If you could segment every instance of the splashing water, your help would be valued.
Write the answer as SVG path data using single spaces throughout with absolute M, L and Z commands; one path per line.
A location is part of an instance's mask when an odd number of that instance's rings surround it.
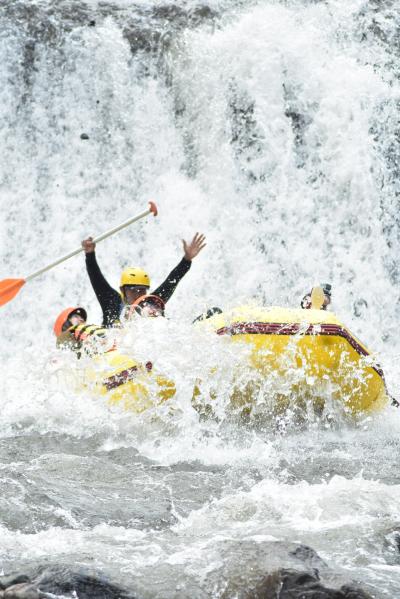
M 378 354 L 391 392 L 397 394 L 400 348 L 397 336 L 399 313 L 398 156 L 398 16 L 394 3 L 328 0 L 324 2 L 291 1 L 180 3 L 75 2 L 5 0 L 0 8 L 1 278 L 25 276 L 78 245 L 83 237 L 100 233 L 144 208 L 148 199 L 156 199 L 161 215 L 139 223 L 98 246 L 98 261 L 107 279 L 117 289 L 120 269 L 134 263 L 149 271 L 154 289 L 182 257 L 181 239 L 204 230 L 208 242 L 168 304 L 168 321 L 140 323 L 126 330 L 120 347 L 142 362 L 149 360 L 174 380 L 178 391 L 171 402 L 137 416 L 113 409 L 87 391 L 76 393 L 68 381 L 77 369 L 76 357 L 56 352 L 51 330 L 56 315 L 67 305 L 85 305 L 93 323 L 102 319 L 80 255 L 25 286 L 15 300 L 1 308 L 2 408 L 0 423 L 1 534 L 0 567 L 7 571 L 34 562 L 52 561 L 93 567 L 130 585 L 145 597 L 241 597 L 260 576 L 278 567 L 294 566 L 286 556 L 296 542 L 312 546 L 329 566 L 331 586 L 356 579 L 375 597 L 395 597 L 400 585 L 397 539 L 400 486 L 397 463 L 400 416 L 393 410 L 349 424 L 337 414 L 333 423 L 309 418 L 303 430 L 286 421 L 247 427 L 228 416 L 233 372 L 248 350 L 217 337 L 213 340 L 191 324 L 194 317 L 215 304 L 227 309 L 248 302 L 294 306 L 315 283 L 328 280 L 333 286 L 333 308 L 349 328 Z M 213 419 L 202 419 L 191 403 L 197 380 L 218 390 Z M 210 383 L 209 374 L 218 364 L 218 376 Z

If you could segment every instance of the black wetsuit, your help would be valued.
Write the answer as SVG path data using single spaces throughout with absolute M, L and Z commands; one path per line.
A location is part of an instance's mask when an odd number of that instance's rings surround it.
M 99 267 L 96 259 L 95 252 L 86 254 L 86 267 L 92 285 L 103 312 L 103 326 L 107 327 L 111 327 L 119 321 L 124 305 L 125 305 L 121 297 L 120 293 L 111 287 L 104 277 Z M 169 300 L 175 290 L 177 285 L 191 267 L 191 261 L 183 258 L 179 264 L 174 268 L 163 283 L 155 290 L 150 293 L 153 295 L 158 295 L 165 303 Z

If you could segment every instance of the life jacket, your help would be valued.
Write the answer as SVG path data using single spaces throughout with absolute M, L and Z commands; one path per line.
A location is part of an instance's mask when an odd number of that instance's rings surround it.
M 107 334 L 108 330 L 98 325 L 89 325 L 85 323 L 72 326 L 57 338 L 57 347 L 67 347 L 76 353 L 79 359 L 82 355 L 82 351 L 89 355 L 101 354 L 115 349 L 115 343 L 110 340 Z

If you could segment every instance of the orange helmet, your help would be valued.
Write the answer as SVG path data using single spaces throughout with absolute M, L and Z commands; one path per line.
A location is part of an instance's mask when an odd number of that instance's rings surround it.
M 61 312 L 57 318 L 54 324 L 53 330 L 57 338 L 63 331 L 63 327 L 67 322 L 70 316 L 74 313 L 76 313 L 84 318 L 85 322 L 87 319 L 87 313 L 85 309 L 81 307 L 69 307 Z
M 130 305 L 130 309 L 128 315 L 128 319 L 132 316 L 134 312 L 141 313 L 141 310 L 144 306 L 146 304 L 152 305 L 157 308 L 161 311 L 162 315 L 164 315 L 165 303 L 160 296 L 154 295 L 148 294 L 150 295 L 145 295 L 141 296 Z

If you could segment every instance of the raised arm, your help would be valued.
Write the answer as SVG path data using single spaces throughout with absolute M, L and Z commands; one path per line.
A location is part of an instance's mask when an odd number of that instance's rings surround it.
M 205 240 L 205 235 L 197 233 L 189 244 L 184 239 L 183 241 L 184 256 L 180 262 L 170 273 L 167 278 L 157 289 L 152 292 L 153 295 L 157 295 L 162 298 L 164 302 L 168 301 L 174 292 L 179 282 L 188 271 L 190 269 L 192 261 L 206 245 Z
M 95 252 L 95 244 L 90 236 L 82 242 L 82 246 L 85 252 L 86 262 L 86 267 L 92 286 L 103 312 L 103 325 L 110 326 L 118 319 L 121 305 L 121 298 L 119 293 L 111 287 L 103 275 L 97 263 Z
M 188 243 L 184 240 L 182 240 L 184 251 L 184 258 L 189 261 L 193 260 L 206 245 L 205 241 L 206 237 L 202 234 L 196 233 L 194 237 L 190 243 Z

